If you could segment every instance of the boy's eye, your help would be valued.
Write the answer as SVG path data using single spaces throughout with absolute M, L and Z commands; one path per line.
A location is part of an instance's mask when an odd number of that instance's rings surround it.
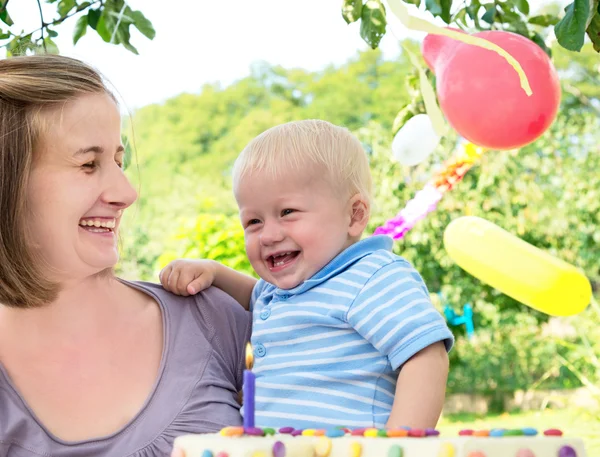
M 248 221 L 246 225 L 248 226 L 253 225 L 260 223 L 260 220 L 256 219 L 252 219 Z
M 284 209 L 283 211 L 282 209 L 281 216 L 285 216 L 290 214 L 294 212 L 294 210 L 292 209 Z

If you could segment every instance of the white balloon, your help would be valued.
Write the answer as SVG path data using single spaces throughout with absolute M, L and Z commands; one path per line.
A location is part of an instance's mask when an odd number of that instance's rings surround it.
M 441 139 L 434 130 L 432 123 L 428 115 L 424 114 L 417 114 L 408 120 L 393 138 L 392 147 L 393 156 L 402 164 L 408 166 L 414 166 L 425 160 L 435 149 L 438 145 Z

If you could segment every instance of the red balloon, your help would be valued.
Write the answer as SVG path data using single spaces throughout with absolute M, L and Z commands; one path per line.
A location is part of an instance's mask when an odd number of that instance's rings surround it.
M 546 53 L 534 42 L 518 34 L 500 31 L 487 31 L 473 35 L 497 44 L 517 60 L 525 72 L 533 93 L 529 97 L 521 87 L 518 74 L 503 57 L 493 51 L 465 43 L 440 35 L 428 34 L 423 43 L 422 50 L 426 63 L 436 75 L 436 89 L 441 110 L 452 127 L 462 136 L 474 144 L 489 149 L 509 149 L 518 148 L 533 142 L 547 130 L 555 119 L 560 102 L 561 92 L 557 73 Z

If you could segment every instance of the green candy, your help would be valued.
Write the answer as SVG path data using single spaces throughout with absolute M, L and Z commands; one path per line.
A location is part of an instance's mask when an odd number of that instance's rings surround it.
M 379 429 L 377 432 L 377 436 L 380 437 L 387 437 L 387 431 L 384 429 Z
M 520 429 L 513 429 L 509 430 L 505 430 L 503 434 L 503 436 L 523 436 L 524 434 L 524 432 Z
M 403 451 L 401 447 L 397 445 L 393 445 L 389 448 L 388 452 L 387 457 L 403 457 Z
M 272 428 L 264 428 L 263 431 L 266 436 L 270 435 L 274 435 L 275 434 L 275 430 Z

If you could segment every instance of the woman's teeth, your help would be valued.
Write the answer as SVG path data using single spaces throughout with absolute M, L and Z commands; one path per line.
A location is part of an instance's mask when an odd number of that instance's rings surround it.
M 79 223 L 80 226 L 87 227 L 106 228 L 111 229 L 115 228 L 116 224 L 116 219 L 108 220 L 86 219 L 82 219 Z

